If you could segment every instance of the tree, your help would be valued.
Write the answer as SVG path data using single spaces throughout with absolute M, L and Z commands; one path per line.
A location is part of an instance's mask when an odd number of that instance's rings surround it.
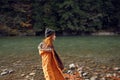
M 95 32 L 103 30 L 105 31 L 109 31 L 120 32 L 120 4 L 119 6 L 120 2 L 119 0 L 19 0 L 15 1 L 11 0 L 1 0 L 0 3 L 0 19 L 1 17 L 0 23 L 5 24 L 10 28 L 20 29 L 26 30 L 30 29 L 30 28 L 35 30 L 36 31 L 44 31 L 46 27 L 48 27 L 64 33 L 75 34 L 84 33 L 88 33 Z

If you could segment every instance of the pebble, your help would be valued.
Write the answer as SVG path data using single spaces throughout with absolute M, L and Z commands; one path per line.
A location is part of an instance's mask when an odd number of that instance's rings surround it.
M 94 76 L 89 79 L 91 80 L 97 80 L 98 77 L 96 76 Z
M 6 69 L 8 68 L 1 70 L 2 71 L 0 75 L 2 76 L 5 75 L 10 74 L 14 72 L 14 70 L 10 69 Z
M 120 76 L 119 77 L 120 71 L 120 67 L 116 67 L 112 68 L 107 66 L 101 65 L 97 66 L 97 68 L 96 69 L 92 69 L 95 67 L 91 66 L 90 67 L 86 66 L 83 66 L 83 65 L 75 67 L 77 66 L 73 63 L 69 65 L 69 69 L 67 70 L 67 74 L 71 74 L 71 73 L 76 71 L 77 72 L 78 72 L 79 77 L 81 77 L 85 80 L 105 80 L 110 77 L 112 77 L 119 78 Z
M 86 76 L 89 74 L 86 72 L 85 72 L 81 75 Z
M 24 77 L 25 75 L 26 74 L 21 74 L 21 77 Z
M 83 69 L 83 65 L 82 67 L 78 67 L 77 71 L 82 71 Z
M 80 77 L 82 77 L 82 71 L 78 71 Z
M 3 69 L 0 71 L 4 72 L 8 70 L 7 68 Z
M 30 76 L 28 75 L 24 78 L 28 79 Z
M 69 65 L 70 70 L 71 69 L 74 69 L 75 67 L 75 63 L 74 65 L 73 63 Z
M 113 70 L 118 71 L 120 71 L 120 68 L 118 67 L 114 67 Z
M 8 74 L 8 72 L 2 72 L 0 75 L 2 76 Z
M 77 71 L 78 71 L 80 77 L 82 77 L 83 69 L 83 65 L 82 67 L 78 67 Z
M 115 73 L 113 73 L 113 76 L 116 77 L 118 75 Z
M 14 70 L 10 69 L 8 70 L 9 74 L 14 72 Z
M 104 77 L 99 80 L 106 80 Z
M 72 70 L 68 70 L 67 72 L 68 74 L 72 74 Z
M 120 74 L 120 71 L 117 72 Z
M 32 77 L 28 75 L 25 77 L 27 80 L 34 80 L 34 77 Z
M 28 75 L 33 76 L 36 74 L 33 72 Z
M 112 77 L 112 74 L 108 73 L 107 75 L 106 73 L 106 77 Z

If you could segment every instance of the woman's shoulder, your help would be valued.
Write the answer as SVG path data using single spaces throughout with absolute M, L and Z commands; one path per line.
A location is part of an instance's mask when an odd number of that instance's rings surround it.
M 42 42 L 39 43 L 38 48 L 39 49 L 41 49 L 43 46 L 44 45 L 46 44 L 42 41 Z
M 54 48 L 48 45 L 43 41 L 44 42 L 40 42 L 39 46 L 38 44 L 38 49 L 42 51 L 50 51 Z

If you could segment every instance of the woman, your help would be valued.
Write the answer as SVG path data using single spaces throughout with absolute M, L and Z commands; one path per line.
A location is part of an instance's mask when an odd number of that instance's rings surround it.
M 44 74 L 46 80 L 65 80 L 63 76 L 62 69 L 63 71 L 63 67 L 64 68 L 62 63 L 59 57 L 54 49 L 53 42 L 55 40 L 56 36 L 55 35 L 55 31 L 51 29 L 47 28 L 45 32 L 45 39 L 40 43 L 38 47 L 39 51 L 40 56 L 41 54 L 42 60 L 42 66 Z

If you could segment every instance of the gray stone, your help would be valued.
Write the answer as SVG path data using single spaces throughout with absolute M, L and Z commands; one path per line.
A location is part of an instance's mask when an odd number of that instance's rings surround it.
M 2 76 L 8 74 L 10 72 L 5 71 L 0 74 Z
M 70 70 L 71 69 L 75 69 L 75 63 L 74 65 L 73 63 L 69 65 Z
M 6 69 L 8 68 L 0 70 L 2 71 L 0 75 L 2 76 L 8 74 L 13 73 L 15 71 L 11 69 Z
M 35 75 L 35 72 L 32 72 L 28 75 L 33 76 Z
M 92 80 L 97 80 L 98 77 L 97 76 L 93 76 L 89 79 Z
M 72 70 L 68 70 L 67 72 L 68 74 L 72 74 Z
M 14 70 L 10 69 L 8 70 L 9 74 L 14 72 Z
M 89 74 L 86 72 L 85 72 L 81 75 L 86 76 Z

